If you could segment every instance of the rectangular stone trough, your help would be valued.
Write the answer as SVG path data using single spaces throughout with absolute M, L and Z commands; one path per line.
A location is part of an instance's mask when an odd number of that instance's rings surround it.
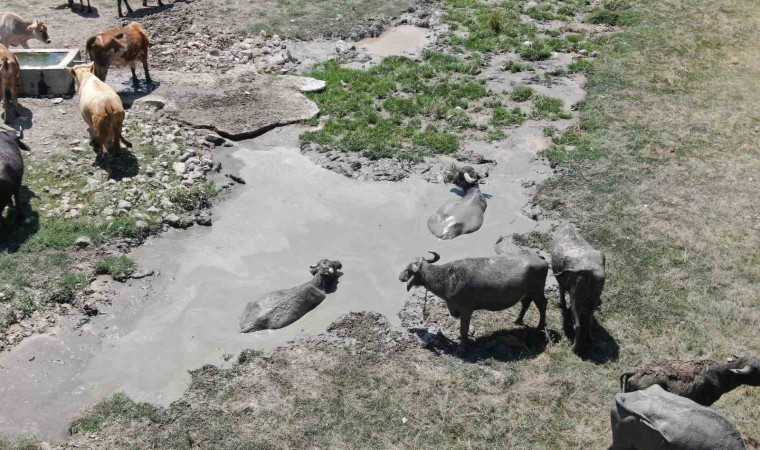
M 74 79 L 67 69 L 72 66 L 82 58 L 78 49 L 12 49 L 19 61 L 21 71 L 20 90 L 20 95 L 27 97 L 47 97 L 73 95 L 75 91 Z

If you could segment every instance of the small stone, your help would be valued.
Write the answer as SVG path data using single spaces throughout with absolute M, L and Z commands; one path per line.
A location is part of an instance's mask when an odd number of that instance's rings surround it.
M 210 214 L 207 212 L 200 212 L 196 217 L 196 222 L 198 225 L 205 226 L 211 226 L 212 224 L 212 220 Z
M 172 164 L 172 167 L 175 173 L 179 175 L 185 174 L 187 169 L 186 164 L 182 162 L 176 162 Z
M 122 209 L 127 210 L 131 209 L 133 205 L 132 204 L 131 202 L 124 200 L 120 200 L 117 205 L 117 209 Z
M 85 248 L 89 247 L 93 244 L 92 243 L 91 239 L 85 236 L 81 236 L 76 239 L 75 244 L 77 247 L 81 248 Z
M 52 101 L 53 104 L 57 105 L 62 103 L 63 102 L 63 98 L 57 97 L 59 98 L 54 98 Z
M 217 146 L 223 145 L 224 144 L 226 140 L 222 137 L 215 134 L 210 134 L 204 137 L 206 142 L 209 142 Z

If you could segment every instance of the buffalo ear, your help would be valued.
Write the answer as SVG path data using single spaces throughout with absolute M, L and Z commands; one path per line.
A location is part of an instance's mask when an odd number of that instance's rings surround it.
M 341 262 L 336 260 L 337 261 L 333 261 L 333 266 L 334 266 L 336 270 L 338 270 L 342 269 L 342 264 Z

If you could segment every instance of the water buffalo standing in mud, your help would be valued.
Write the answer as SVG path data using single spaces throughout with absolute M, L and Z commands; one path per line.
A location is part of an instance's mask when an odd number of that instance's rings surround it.
M 460 235 L 475 232 L 482 226 L 484 213 L 487 206 L 479 187 L 479 183 L 483 176 L 470 166 L 466 166 L 460 169 L 453 168 L 446 177 L 444 181 L 453 183 L 464 191 L 464 197 L 445 204 L 434 214 L 427 221 L 428 228 L 432 234 L 441 239 L 447 240 L 456 238 Z
M 245 333 L 268 329 L 279 329 L 287 326 L 295 322 L 317 306 L 325 299 L 327 290 L 333 285 L 339 275 L 338 271 L 343 267 L 339 261 L 324 259 L 309 268 L 313 276 L 313 279 L 299 286 L 288 289 L 273 292 L 256 301 L 249 302 L 240 317 L 239 322 L 241 332 Z
M 578 354 L 588 349 L 592 341 L 593 311 L 601 305 L 601 295 L 605 281 L 605 255 L 594 248 L 580 236 L 574 226 L 568 223 L 559 228 L 556 233 L 551 250 L 552 270 L 559 284 L 561 307 L 566 310 L 565 293 L 569 293 L 573 321 L 574 337 L 573 351 Z
M 24 170 L 24 163 L 20 150 L 30 150 L 22 141 L 24 132 L 0 128 L 0 230 L 4 229 L 4 222 L 3 213 L 5 209 L 10 203 L 12 196 L 15 202 L 16 221 L 20 223 L 23 217 L 20 194 Z
M 432 251 L 433 259 L 417 257 L 400 273 L 399 280 L 407 283 L 407 290 L 414 286 L 423 286 L 445 301 L 452 317 L 460 319 L 460 341 L 462 346 L 467 344 L 471 316 L 475 310 L 501 311 L 521 302 L 521 310 L 515 323 L 522 326 L 525 313 L 532 302 L 537 306 L 540 315 L 538 329 L 546 329 L 546 315 L 547 301 L 544 294 L 545 283 L 548 270 L 548 263 L 534 253 L 524 252 L 489 258 L 468 258 L 440 265 L 434 265 L 441 257 Z
M 629 392 L 646 389 L 651 386 L 658 385 L 667 391 L 690 399 L 702 405 L 710 406 L 724 394 L 742 385 L 760 386 L 760 359 L 749 356 L 742 357 L 734 356 L 721 363 L 711 360 L 689 361 L 664 360 L 646 363 L 634 371 L 621 375 L 621 392 Z
M 714 410 L 700 405 L 688 399 L 665 391 L 657 384 L 642 391 L 616 394 L 611 410 L 612 444 L 608 450 L 747 450 L 737 429 L 725 418 Z

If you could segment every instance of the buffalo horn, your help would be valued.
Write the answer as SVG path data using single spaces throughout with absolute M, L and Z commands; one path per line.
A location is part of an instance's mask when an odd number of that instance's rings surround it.
M 438 261 L 440 259 L 440 255 L 435 252 L 431 251 L 429 251 L 433 256 L 433 258 L 431 259 L 426 259 L 426 261 L 430 263 L 434 263 Z
M 749 375 L 752 371 L 752 369 L 750 365 L 748 365 L 740 369 L 733 370 L 735 371 L 733 372 L 739 375 Z
M 464 177 L 467 182 L 471 184 L 473 184 L 477 183 L 477 180 L 472 178 L 467 172 L 464 172 Z

